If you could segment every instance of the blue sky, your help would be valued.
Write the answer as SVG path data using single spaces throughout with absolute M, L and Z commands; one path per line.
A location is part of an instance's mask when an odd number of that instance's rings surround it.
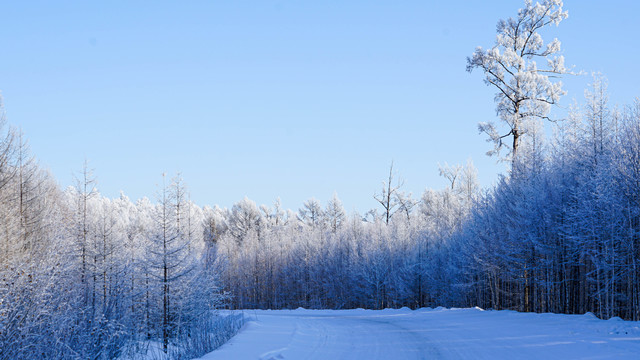
M 3 4 L 0 19 L 3 35 L 0 60 L 0 84 L 9 123 L 22 129 L 40 163 L 54 174 L 62 186 L 69 186 L 86 158 L 95 172 L 101 193 L 115 198 L 121 190 L 133 199 L 154 195 L 162 173 L 181 173 L 196 203 L 230 207 L 245 196 L 268 205 L 280 196 L 284 207 L 296 209 L 311 196 L 325 202 L 336 192 L 348 210 L 364 212 L 377 206 L 371 195 L 378 190 L 392 160 L 407 190 L 419 197 L 426 188 L 442 188 L 446 182 L 438 176 L 438 163 L 457 164 L 473 158 L 482 185 L 490 186 L 505 166 L 484 155 L 491 147 L 477 131 L 477 122 L 495 119 L 493 90 L 483 85 L 481 72 L 465 73 L 466 58 L 478 46 L 493 46 L 497 20 L 515 15 L 522 2 L 504 0 L 457 2 L 406 1 L 320 1 L 62 2 L 13 1 Z M 637 21 L 638 1 L 566 1 L 569 18 L 543 34 L 544 39 L 560 38 L 567 63 L 587 72 L 599 71 L 608 77 L 612 103 L 627 104 L 640 94 L 638 66 L 640 26 Z M 575 99 L 581 101 L 589 76 L 565 78 L 568 94 L 562 101 L 565 108 Z

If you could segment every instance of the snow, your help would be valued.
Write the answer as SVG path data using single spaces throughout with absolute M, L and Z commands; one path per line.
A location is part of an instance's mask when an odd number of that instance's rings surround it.
M 463 309 L 427 308 L 413 311 L 404 307 L 396 310 L 305 310 L 251 310 L 243 312 L 249 320 L 237 336 L 217 350 L 204 356 L 201 360 L 233 359 L 237 360 L 250 359 L 268 360 L 291 359 L 534 359 L 638 359 L 640 355 L 640 322 L 623 321 L 618 318 L 600 320 L 591 314 L 573 315 L 519 313 L 512 311 L 485 311 L 479 308 Z

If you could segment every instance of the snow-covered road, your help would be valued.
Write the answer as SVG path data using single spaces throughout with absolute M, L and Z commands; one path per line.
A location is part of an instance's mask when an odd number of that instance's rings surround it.
M 220 349 L 204 356 L 201 360 L 235 359 L 239 360 L 250 359 L 270 360 L 287 359 L 474 359 L 640 359 L 640 324 L 636 322 L 625 322 L 618 319 L 603 321 L 589 315 L 575 316 L 548 314 L 526 314 L 509 311 L 483 311 L 479 309 L 439 309 L 407 309 L 374 311 L 370 310 L 310 310 L 246 311 L 245 315 L 251 319 L 238 335 Z

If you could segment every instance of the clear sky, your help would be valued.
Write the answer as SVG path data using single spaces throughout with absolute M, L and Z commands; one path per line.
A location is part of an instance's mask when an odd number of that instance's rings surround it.
M 461 164 L 473 158 L 482 186 L 490 186 L 505 166 L 484 155 L 491 147 L 477 131 L 477 122 L 495 119 L 494 90 L 483 84 L 481 72 L 465 73 L 466 58 L 478 46 L 493 46 L 497 20 L 515 15 L 523 1 L 493 1 L 127 1 L 5 1 L 0 8 L 0 84 L 9 123 L 22 129 L 40 163 L 54 174 L 62 186 L 69 186 L 86 158 L 95 172 L 101 193 L 115 198 L 122 189 L 130 198 L 153 197 L 163 174 L 181 172 L 195 203 L 230 207 L 246 195 L 260 204 L 271 204 L 279 196 L 284 207 L 295 209 L 312 196 L 324 203 L 336 192 L 348 210 L 364 212 L 377 206 L 371 195 L 379 189 L 392 159 L 406 190 L 419 197 L 426 188 L 442 188 L 446 182 L 438 176 L 438 163 Z M 599 71 L 608 77 L 612 103 L 628 104 L 640 93 L 638 62 L 640 55 L 640 1 L 564 1 L 570 18 L 542 34 L 544 39 L 560 38 L 567 64 L 574 64 L 577 70 Z M 581 101 L 589 76 L 564 79 L 569 93 L 562 101 L 565 108 L 575 99 Z

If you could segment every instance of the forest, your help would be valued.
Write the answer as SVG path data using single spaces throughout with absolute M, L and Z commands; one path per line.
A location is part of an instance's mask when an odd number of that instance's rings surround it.
M 553 137 L 545 141 L 544 134 L 531 132 L 521 146 L 516 175 L 505 176 L 491 189 L 479 189 L 473 165 L 441 167 L 440 172 L 451 184 L 442 190 L 426 190 L 419 199 L 403 192 L 393 167 L 376 197 L 382 206 L 365 214 L 347 214 L 336 195 L 324 205 L 310 198 L 296 211 L 282 209 L 277 201 L 271 206 L 259 206 L 246 197 L 229 209 L 196 205 L 190 201 L 183 181 L 178 175 L 161 186 L 155 199 L 105 198 L 97 191 L 91 170 L 83 168 L 76 186 L 60 190 L 51 175 L 39 168 L 18 131 L 6 130 L 2 140 L 0 191 L 2 217 L 0 237 L 0 341 L 3 359 L 31 358 L 40 353 L 46 358 L 113 357 L 123 351 L 123 346 L 151 338 L 169 344 L 187 333 L 238 326 L 232 322 L 218 324 L 215 317 L 201 317 L 214 308 L 364 308 L 450 306 L 577 314 L 589 311 L 604 319 L 615 316 L 640 320 L 640 102 L 620 108 L 608 105 L 605 80 L 597 77 L 584 106 L 573 110 L 568 120 L 559 124 Z
M 614 317 L 640 321 L 640 98 L 627 105 L 609 104 L 606 77 L 596 74 L 580 105 L 574 105 L 563 120 L 547 122 L 549 109 L 562 93 L 549 75 L 541 76 L 534 64 L 524 65 L 535 53 L 551 60 L 546 73 L 567 73 L 561 58 L 551 58 L 560 49 L 558 44 L 521 43 L 514 36 L 512 42 L 523 46 L 516 62 L 512 51 L 477 50 L 468 60 L 468 71 L 479 68 L 486 74 L 488 85 L 497 87 L 497 112 L 513 142 L 506 143 L 494 124 L 480 124 L 480 131 L 488 135 L 496 154 L 507 149 L 510 168 L 493 187 L 480 188 L 472 161 L 462 165 L 444 165 L 437 169 L 449 185 L 442 189 L 427 189 L 418 198 L 404 191 L 399 173 L 392 163 L 379 191 L 372 194 L 380 206 L 364 214 L 346 212 L 337 194 L 324 203 L 310 198 L 296 210 L 283 209 L 277 199 L 272 205 L 259 205 L 246 197 L 229 208 L 195 205 L 180 174 L 164 176 L 153 197 L 131 200 L 124 194 L 114 199 L 100 195 L 92 169 L 85 162 L 74 186 L 62 189 L 30 152 L 24 134 L 9 125 L 3 110 L 0 160 L 0 359 L 108 359 L 143 354 L 149 346 L 158 346 L 174 358 L 196 358 L 222 344 L 243 324 L 240 318 L 218 314 L 214 309 L 334 309 L 444 306 L 574 314 L 590 312 L 603 319 Z M 499 22 L 496 49 L 507 49 L 512 30 L 528 22 Z M 543 2 L 556 12 L 542 12 L 542 24 L 557 23 L 565 17 L 559 1 Z M 538 5 L 527 4 L 519 18 L 534 20 Z M 519 71 L 527 74 L 529 83 L 505 79 Z M 531 21 L 530 34 L 537 34 L 539 22 Z M 523 87 L 518 90 L 505 85 L 516 83 Z M 512 66 L 519 70 L 502 72 Z

